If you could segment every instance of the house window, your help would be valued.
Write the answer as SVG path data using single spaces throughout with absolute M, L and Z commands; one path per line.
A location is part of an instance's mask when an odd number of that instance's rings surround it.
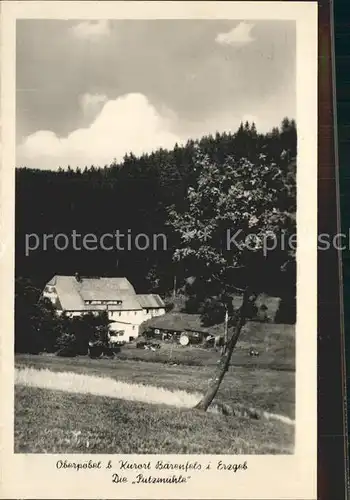
M 134 313 L 136 316 L 137 312 L 137 311 L 135 311 Z
M 119 316 L 121 316 L 121 312 L 119 312 Z
M 133 330 L 135 330 L 135 326 L 133 324 L 132 329 Z

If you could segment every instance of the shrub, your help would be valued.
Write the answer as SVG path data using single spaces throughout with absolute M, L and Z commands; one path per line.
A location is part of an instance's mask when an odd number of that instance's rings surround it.
M 260 322 L 268 322 L 269 320 L 268 312 L 268 307 L 264 304 L 263 304 L 258 307 L 254 304 L 254 305 L 251 311 L 251 315 L 249 319 L 253 321 Z
M 279 304 L 279 306 L 275 316 L 275 323 L 291 324 L 295 324 L 296 320 L 296 297 L 289 297 L 287 298 L 282 298 Z
M 106 311 L 96 315 L 90 313 L 71 318 L 64 314 L 59 318 L 61 331 L 60 342 L 67 338 L 66 335 L 70 336 L 69 348 L 64 348 L 58 344 L 59 350 L 58 354 L 61 356 L 70 355 L 91 355 L 91 349 L 89 349 L 89 343 L 93 343 L 94 351 L 93 357 L 97 357 L 105 351 L 108 355 L 112 356 L 112 353 L 108 351 L 109 345 L 109 340 L 108 336 L 109 330 L 109 321 Z M 100 354 L 96 354 L 98 350 Z
M 174 308 L 174 303 L 172 302 L 166 302 L 165 305 L 165 311 L 167 312 L 171 312 Z
M 59 356 L 72 357 L 76 356 L 77 354 L 77 349 L 76 344 L 77 346 L 76 338 L 74 334 L 67 333 L 63 333 L 57 340 L 57 344 L 58 350 L 56 354 Z
M 102 355 L 103 351 L 103 347 L 100 345 L 90 345 L 88 349 L 89 357 L 93 359 L 99 358 Z
M 199 309 L 201 305 L 201 303 L 197 297 L 195 296 L 191 296 L 185 301 L 184 312 L 185 312 L 189 314 L 195 314 L 199 312 Z
M 206 299 L 202 304 L 199 309 L 199 313 L 201 314 L 201 318 L 203 326 L 211 326 L 222 323 L 225 317 L 225 308 L 224 304 L 220 301 L 216 299 Z
M 22 278 L 17 278 L 15 282 L 15 352 L 25 352 L 33 354 L 37 354 L 44 351 L 49 352 L 54 352 L 57 338 L 61 335 L 60 325 L 53 306 L 49 300 L 40 297 L 40 290 L 33 286 L 30 280 Z

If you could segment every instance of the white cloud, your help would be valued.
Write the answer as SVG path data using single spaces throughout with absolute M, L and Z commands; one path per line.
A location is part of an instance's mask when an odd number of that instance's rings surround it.
M 80 96 L 80 105 L 85 116 L 90 118 L 94 118 L 101 110 L 103 106 L 108 100 L 107 96 L 102 94 L 94 94 L 86 93 Z
M 72 27 L 72 31 L 74 36 L 78 38 L 85 39 L 95 39 L 103 37 L 109 35 L 110 31 L 110 23 L 106 20 L 102 20 L 98 21 L 84 21 L 77 24 Z
M 231 30 L 227 32 L 218 34 L 215 40 L 218 43 L 222 45 L 239 46 L 245 45 L 255 40 L 254 39 L 251 34 L 251 30 L 252 30 L 255 24 L 244 22 L 240 22 L 236 27 Z
M 169 130 L 169 119 L 164 117 L 153 107 L 145 96 L 141 94 L 127 94 L 114 100 L 107 101 L 98 115 L 88 128 L 80 129 L 74 131 L 66 137 L 59 137 L 52 131 L 39 131 L 27 137 L 18 148 L 18 166 L 24 165 L 29 167 L 56 170 L 60 165 L 63 169 L 70 164 L 73 169 L 78 165 L 82 167 L 93 164 L 101 166 L 108 164 L 115 158 L 120 161 L 126 153 L 132 152 L 136 155 L 152 151 L 160 147 L 172 149 L 176 142 L 181 143 L 181 139 Z

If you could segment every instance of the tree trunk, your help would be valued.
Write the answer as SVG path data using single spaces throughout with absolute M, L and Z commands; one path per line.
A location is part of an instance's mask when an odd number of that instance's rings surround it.
M 177 279 L 176 275 L 174 275 L 173 286 L 173 298 L 175 301 L 177 290 Z
M 211 382 L 206 393 L 200 402 L 194 408 L 206 411 L 214 399 L 218 391 L 225 374 L 228 370 L 233 351 L 236 345 L 243 327 L 245 323 L 247 308 L 249 300 L 249 293 L 246 289 L 243 296 L 243 302 L 239 310 L 237 322 L 231 337 L 227 344 L 226 348 L 220 358 L 216 373 Z
M 225 309 L 225 313 L 224 328 L 224 342 L 221 350 L 221 354 L 224 355 L 227 349 L 228 339 L 228 309 L 226 305 Z

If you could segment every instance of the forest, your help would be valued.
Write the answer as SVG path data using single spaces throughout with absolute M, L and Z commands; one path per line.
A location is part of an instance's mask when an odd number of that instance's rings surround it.
M 258 133 L 255 124 L 242 123 L 236 133 L 218 133 L 204 137 L 199 140 L 188 140 L 184 146 L 176 146 L 170 151 L 161 149 L 137 158 L 132 153 L 126 154 L 122 162 L 103 166 L 91 165 L 83 169 L 63 166 L 56 171 L 29 169 L 24 166 L 16 167 L 16 200 L 15 207 L 16 247 L 15 251 L 16 277 L 29 279 L 40 290 L 54 274 L 70 275 L 78 272 L 84 276 L 126 276 L 133 284 L 138 293 L 156 292 L 165 295 L 173 290 L 175 277 L 176 287 L 181 288 L 192 271 L 173 261 L 173 256 L 180 243 L 180 236 L 169 222 L 169 210 L 186 211 L 187 195 L 189 189 L 196 184 L 201 169 L 198 165 L 198 151 L 214 164 L 223 166 L 229 157 L 234 162 L 246 157 L 254 166 L 259 160 L 259 155 L 264 154 L 266 165 L 278 165 L 283 171 L 283 181 L 287 187 L 294 186 L 281 201 L 289 212 L 295 213 L 296 198 L 295 194 L 297 134 L 295 120 L 285 118 L 279 127 L 275 127 L 267 134 Z M 71 234 L 74 230 L 80 234 L 92 233 L 98 236 L 118 230 L 122 233 L 145 234 L 151 236 L 155 234 L 167 234 L 167 249 L 159 248 L 157 252 L 152 248 L 141 251 L 136 249 L 107 251 L 102 249 L 77 251 L 70 246 L 64 251 L 49 245 L 45 251 L 41 246 L 27 255 L 25 247 L 26 235 L 35 234 L 41 239 L 44 234 Z M 279 290 L 271 290 L 274 294 L 280 295 Z

